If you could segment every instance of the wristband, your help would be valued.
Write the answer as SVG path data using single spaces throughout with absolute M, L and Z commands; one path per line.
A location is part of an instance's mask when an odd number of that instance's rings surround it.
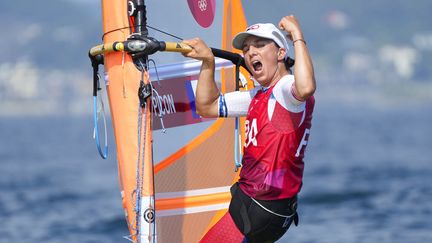
M 306 41 L 303 39 L 297 39 L 293 41 L 292 44 L 294 45 L 295 42 L 300 41 L 304 43 L 306 46 Z

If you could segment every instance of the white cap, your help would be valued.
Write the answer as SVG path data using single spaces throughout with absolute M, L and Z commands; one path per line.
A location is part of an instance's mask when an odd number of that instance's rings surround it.
M 239 49 L 243 49 L 243 44 L 246 38 L 250 36 L 255 36 L 264 38 L 272 40 L 280 47 L 286 49 L 286 53 L 285 60 L 288 56 L 289 49 L 288 44 L 282 32 L 274 25 L 270 23 L 258 23 L 247 27 L 246 31 L 238 33 L 234 38 L 232 42 L 234 48 Z

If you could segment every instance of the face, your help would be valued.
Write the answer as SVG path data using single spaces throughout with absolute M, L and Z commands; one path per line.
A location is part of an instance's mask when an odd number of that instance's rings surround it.
M 279 48 L 272 40 L 267 39 L 254 36 L 250 36 L 246 38 L 243 44 L 243 48 L 242 49 L 246 64 L 255 80 L 263 86 L 270 86 L 276 81 L 280 79 L 282 75 L 279 65 L 280 61 L 283 61 L 284 55 L 285 54 L 284 49 Z

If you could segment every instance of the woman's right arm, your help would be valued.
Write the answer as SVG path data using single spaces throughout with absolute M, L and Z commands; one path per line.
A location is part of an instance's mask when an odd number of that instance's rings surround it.
M 182 42 L 192 47 L 192 51 L 188 53 L 184 54 L 184 56 L 196 59 L 202 61 L 202 64 L 198 80 L 196 92 L 196 110 L 199 115 L 203 117 L 218 117 L 218 105 L 220 93 L 215 81 L 215 59 L 213 54 L 210 48 L 199 38 L 189 40 L 185 40 Z

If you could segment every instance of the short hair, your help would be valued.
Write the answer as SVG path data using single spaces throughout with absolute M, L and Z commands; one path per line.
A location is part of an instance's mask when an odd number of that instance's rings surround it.
M 294 66 L 295 62 L 295 60 L 290 57 L 288 57 L 284 62 L 286 69 L 289 70 Z

